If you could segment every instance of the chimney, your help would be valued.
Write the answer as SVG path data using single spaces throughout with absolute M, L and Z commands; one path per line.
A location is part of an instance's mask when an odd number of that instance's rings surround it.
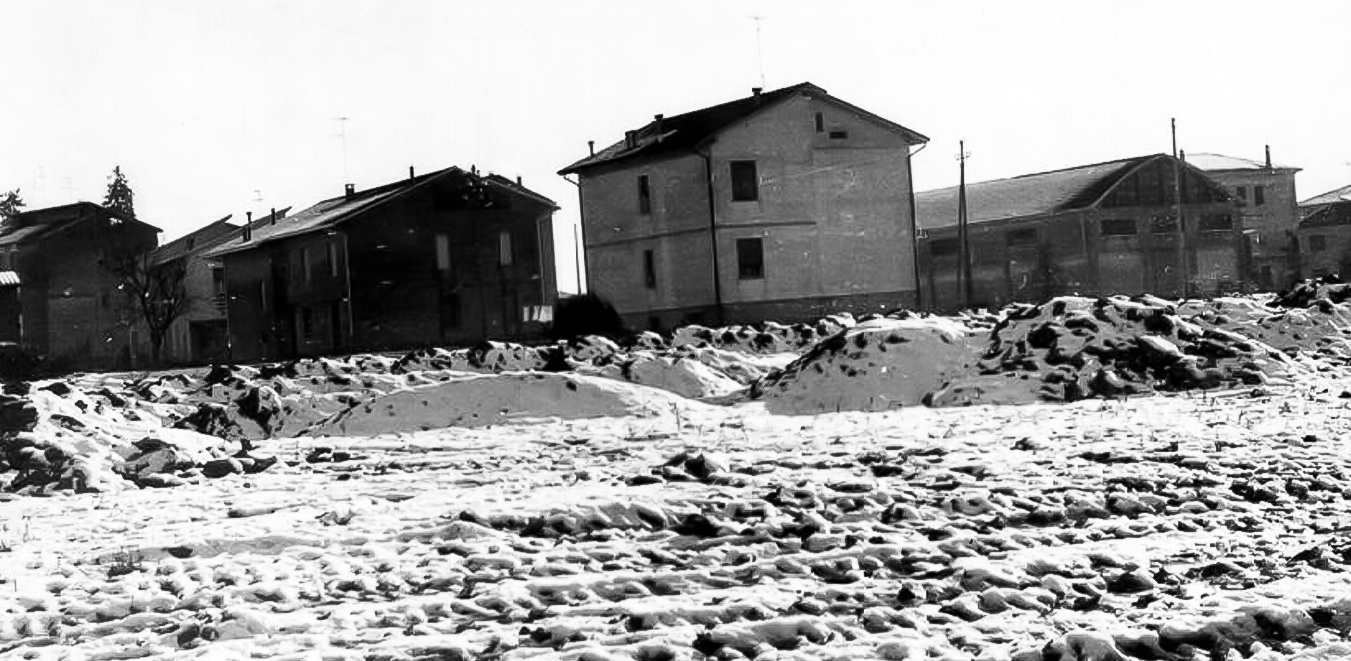
M 352 199 L 355 195 L 355 188 L 354 184 L 345 184 L 345 192 L 344 197 L 347 199 Z
M 410 165 L 408 170 L 409 174 L 409 179 L 411 179 L 415 178 L 415 173 L 414 166 Z
M 1271 158 L 1271 153 L 1270 146 L 1266 144 L 1265 149 L 1265 167 L 1269 170 L 1273 168 Z
M 273 207 L 270 214 L 270 224 L 275 226 L 277 218 L 276 209 Z
M 246 212 L 246 223 L 243 228 L 242 233 L 242 242 L 249 242 L 251 239 L 252 212 Z
M 1186 157 L 1185 150 L 1179 150 L 1179 159 L 1184 162 L 1186 161 Z
M 589 140 L 588 145 L 590 156 L 595 157 L 595 152 L 594 148 L 595 142 L 594 140 Z
M 522 179 L 522 178 L 519 174 L 516 179 L 516 184 L 519 186 L 523 186 Z
M 625 132 L 625 147 L 632 150 L 636 145 L 636 131 L 630 130 Z
M 752 87 L 752 93 L 753 97 L 759 97 L 763 91 L 763 87 Z
M 664 114 L 656 114 L 654 117 L 654 132 L 656 135 L 657 142 L 661 142 L 662 138 Z

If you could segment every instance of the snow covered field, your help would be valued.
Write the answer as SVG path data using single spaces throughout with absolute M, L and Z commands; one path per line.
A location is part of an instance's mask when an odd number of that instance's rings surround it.
M 987 316 L 827 319 L 814 326 L 686 330 L 621 348 L 601 338 L 543 350 L 509 345 L 147 375 L 94 375 L 6 388 L 0 411 L 0 599 L 0 657 L 30 659 L 859 659 L 1048 659 L 1335 658 L 1351 655 L 1351 476 L 1348 471 L 1347 319 L 1339 288 L 1322 286 L 1272 308 L 1267 297 L 1179 305 L 1163 301 L 1064 299 Z

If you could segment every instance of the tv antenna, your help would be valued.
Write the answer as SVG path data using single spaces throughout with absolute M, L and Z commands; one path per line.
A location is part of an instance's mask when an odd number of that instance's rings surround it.
M 340 123 L 340 131 L 339 135 L 342 144 L 343 170 L 344 183 L 350 183 L 350 177 L 348 163 L 347 139 L 345 126 L 349 118 L 345 116 L 341 116 L 334 118 Z
M 764 64 L 761 37 L 761 21 L 764 20 L 764 16 L 755 15 L 748 17 L 755 22 L 756 34 L 757 55 L 761 87 L 765 89 L 766 85 L 764 70 Z

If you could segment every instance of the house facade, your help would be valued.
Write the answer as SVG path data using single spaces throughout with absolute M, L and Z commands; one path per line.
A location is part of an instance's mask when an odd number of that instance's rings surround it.
M 21 213 L 0 222 L 0 342 L 17 344 L 33 355 L 42 356 L 53 365 L 79 369 L 127 369 L 136 365 L 141 319 L 119 288 L 119 277 L 107 266 L 109 259 L 121 254 L 142 254 L 156 248 L 160 229 L 94 203 L 82 202 Z
M 1300 276 L 1307 278 L 1333 274 L 1338 274 L 1344 277 L 1351 273 L 1351 186 L 1346 186 L 1308 199 L 1300 203 L 1301 219 L 1298 226 L 1297 239 L 1300 250 Z
M 966 307 L 995 307 L 1014 301 L 1039 301 L 1055 295 L 1153 294 L 1167 296 L 1211 294 L 1240 288 L 1249 265 L 1238 208 L 1227 191 L 1196 168 L 1167 155 L 1160 154 L 966 185 L 970 290 L 962 277 L 962 248 L 958 233 L 958 187 L 919 193 L 916 197 L 921 238 L 918 250 L 925 308 L 951 310 Z
M 556 296 L 551 223 L 555 203 L 507 179 L 452 167 L 360 192 L 349 185 L 345 194 L 277 220 L 256 221 L 224 244 L 204 253 L 208 259 L 220 259 L 224 268 L 231 359 L 238 361 L 285 359 L 347 351 L 399 349 L 420 346 L 469 343 L 485 339 L 526 339 L 540 334 Z
M 1268 146 L 1264 162 L 1207 153 L 1189 153 L 1183 158 L 1230 192 L 1238 206 L 1244 230 L 1250 241 L 1252 252 L 1252 273 L 1255 285 L 1266 291 L 1273 291 L 1290 284 L 1300 274 L 1300 252 L 1297 235 L 1300 213 L 1294 178 L 1301 168 L 1272 164 Z
M 658 116 L 641 128 L 626 132 L 625 139 L 562 169 L 560 175 L 576 175 L 580 191 L 589 290 L 609 300 L 632 327 L 668 327 L 687 322 L 713 323 L 805 319 L 840 310 L 862 311 L 914 305 L 918 285 L 913 261 L 914 235 L 910 162 L 911 148 L 926 142 L 926 137 L 829 95 L 819 87 L 806 83 L 774 91 L 754 90 L 750 97 L 672 117 Z

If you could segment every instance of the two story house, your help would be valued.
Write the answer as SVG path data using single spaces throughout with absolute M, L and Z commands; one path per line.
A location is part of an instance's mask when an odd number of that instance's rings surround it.
M 540 334 L 557 295 L 553 261 L 552 216 L 557 207 L 552 201 L 504 177 L 451 167 L 399 181 L 362 191 L 349 184 L 344 194 L 282 218 L 264 218 L 245 225 L 237 236 L 203 254 L 208 259 L 220 259 L 224 269 L 230 355 L 236 361 L 272 360 L 349 351 L 400 349 L 417 346 L 468 343 L 488 338 L 524 339 Z
M 1207 153 L 1187 153 L 1183 158 L 1230 192 L 1238 205 L 1243 227 L 1250 244 L 1254 284 L 1263 290 L 1272 291 L 1287 286 L 1300 275 L 1300 255 L 1297 234 L 1300 215 L 1294 178 L 1301 168 L 1273 164 L 1268 146 L 1264 161 Z
M 837 311 L 864 311 L 916 305 L 918 286 L 914 259 L 914 223 L 910 149 L 928 141 L 923 135 L 832 96 L 810 82 L 772 91 L 753 90 L 749 97 L 674 116 L 657 115 L 643 127 L 625 132 L 625 138 L 562 169 L 560 175 L 576 175 L 580 193 L 589 290 L 609 300 L 632 327 L 667 327 L 687 322 L 720 323 L 806 319 Z

